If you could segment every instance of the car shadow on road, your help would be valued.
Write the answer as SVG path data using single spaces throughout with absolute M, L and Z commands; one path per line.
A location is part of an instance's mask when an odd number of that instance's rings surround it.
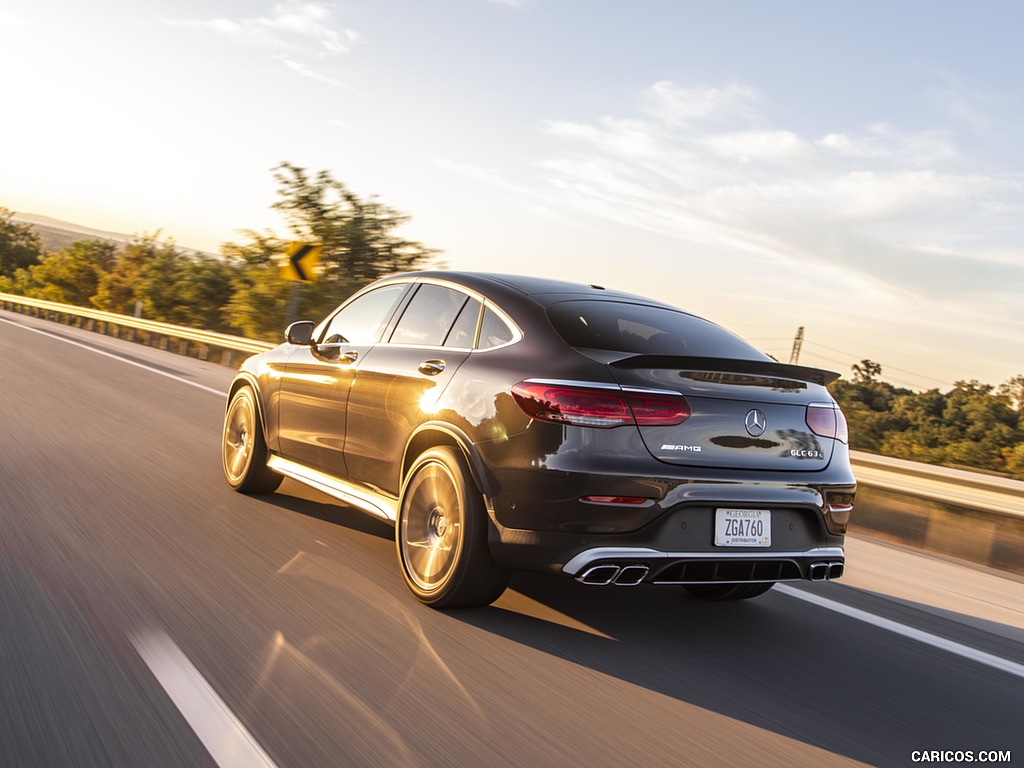
M 554 576 L 518 573 L 511 583 L 512 595 L 483 610 L 450 612 L 449 616 L 513 641 L 690 704 L 871 765 L 903 765 L 920 744 L 1019 744 L 1020 682 L 985 667 L 773 591 L 753 600 L 715 603 L 694 599 L 676 587 L 590 587 Z M 857 595 L 862 591 L 832 584 L 816 586 L 825 594 L 869 603 L 884 596 Z M 539 603 L 550 613 L 543 619 L 531 614 L 530 603 Z M 527 597 L 526 610 L 517 610 L 516 594 Z M 977 694 L 983 678 L 993 695 Z M 1024 650 L 1012 644 L 1019 656 Z
M 444 648 L 445 624 L 454 621 L 681 702 L 841 756 L 874 765 L 905 765 L 913 749 L 973 746 L 1024 749 L 1019 737 L 1020 683 L 989 668 L 821 608 L 774 590 L 753 600 L 714 603 L 693 598 L 678 587 L 592 587 L 555 575 L 516 573 L 506 594 L 488 608 L 435 612 L 417 604 L 401 587 L 400 578 L 380 587 L 417 617 L 424 633 Z M 934 610 L 834 583 L 808 586 L 813 592 L 906 622 L 909 617 L 927 631 L 942 632 L 957 623 L 963 641 L 988 643 L 988 652 L 1024 654 L 1020 644 L 969 617 L 936 614 Z M 283 486 L 281 492 L 263 498 L 279 507 L 345 529 L 392 541 L 394 526 L 297 486 Z M 380 549 L 381 567 L 396 568 L 391 547 Z M 579 707 L 614 708 L 622 704 L 614 701 L 580 701 Z M 677 728 L 666 710 L 664 727 Z
M 311 518 L 384 539 L 394 540 L 394 524 L 357 509 L 338 502 L 325 495 L 286 478 L 280 490 L 274 493 L 258 496 L 262 500 L 279 507 Z

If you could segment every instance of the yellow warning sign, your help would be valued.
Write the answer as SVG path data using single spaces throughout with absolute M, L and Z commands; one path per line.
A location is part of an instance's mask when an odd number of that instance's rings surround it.
M 286 280 L 308 282 L 315 282 L 317 278 L 316 271 L 316 266 L 320 263 L 322 250 L 322 246 L 303 242 L 291 242 L 286 250 L 287 259 L 281 267 L 281 277 Z

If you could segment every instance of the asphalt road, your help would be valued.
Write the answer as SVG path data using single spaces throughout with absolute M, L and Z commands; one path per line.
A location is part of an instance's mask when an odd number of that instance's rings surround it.
M 272 496 L 245 497 L 228 489 L 219 467 L 219 439 L 228 369 L 0 311 L 0 765 L 5 766 L 322 766 L 581 766 L 912 765 L 915 750 L 1008 751 L 1013 764 L 1024 764 L 1024 581 L 878 544 L 851 539 L 848 577 L 843 582 L 787 588 L 738 604 L 704 604 L 670 588 L 594 588 L 551 577 L 525 575 L 491 608 L 442 613 L 416 604 L 401 582 L 390 527 L 289 482 Z M 798 597 L 809 593 L 829 601 L 821 606 Z

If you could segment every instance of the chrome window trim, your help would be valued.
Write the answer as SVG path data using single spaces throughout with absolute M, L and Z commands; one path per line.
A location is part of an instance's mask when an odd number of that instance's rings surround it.
M 524 336 L 516 323 L 501 308 L 485 297 L 479 297 L 485 309 L 491 309 L 508 328 L 512 332 L 513 338 L 509 341 L 502 344 L 485 348 L 479 348 L 479 332 L 480 328 L 478 324 L 478 336 L 473 352 L 478 353 L 484 353 L 506 348 L 515 344 L 522 340 Z
M 492 310 L 511 331 L 513 336 L 512 340 L 499 345 L 482 349 L 476 346 L 468 350 L 472 353 L 482 353 L 502 349 L 517 343 L 524 338 L 523 332 L 505 311 L 488 298 L 476 291 L 465 286 L 438 278 L 427 277 L 406 279 L 401 278 L 389 281 L 383 285 L 402 284 L 406 283 L 439 285 L 461 293 L 480 302 L 484 307 Z M 447 349 L 463 351 L 467 349 L 463 347 L 427 346 L 408 344 L 401 344 L 381 341 L 376 343 L 398 348 Z M 350 301 L 360 295 L 361 291 L 351 297 Z M 477 345 L 480 339 L 476 339 Z M 477 330 L 479 333 L 479 322 Z
M 410 280 L 396 280 L 378 285 L 373 283 L 364 287 L 347 298 L 343 303 L 339 305 L 318 323 L 314 326 L 312 338 L 317 339 L 321 338 L 337 315 L 359 298 L 375 290 L 396 285 L 407 285 L 416 281 Z M 350 342 L 347 346 L 373 346 L 381 342 L 378 340 L 356 344 Z M 391 324 L 385 323 L 384 328 Z M 401 304 L 401 297 L 399 303 Z
M 524 383 L 551 385 L 554 386 L 568 386 L 583 387 L 613 391 L 621 391 L 622 388 L 617 384 L 577 380 L 558 379 L 536 378 L 524 379 Z
M 403 343 L 379 342 L 373 346 L 400 349 L 413 349 L 432 350 L 462 352 L 470 352 L 475 350 L 468 347 L 461 347 L 430 345 L 422 345 Z
M 679 397 L 683 394 L 676 390 L 627 386 L 622 386 L 622 391 L 637 394 L 650 394 L 676 396 Z
M 618 384 L 589 381 L 539 378 L 529 378 L 523 382 L 559 386 L 572 386 L 623 392 L 631 394 L 653 394 L 657 395 L 682 396 L 680 392 L 673 390 L 628 386 L 622 386 Z

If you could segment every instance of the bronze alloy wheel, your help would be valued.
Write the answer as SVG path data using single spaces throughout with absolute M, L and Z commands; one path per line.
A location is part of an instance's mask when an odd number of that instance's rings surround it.
M 222 464 L 227 481 L 232 488 L 242 493 L 271 493 L 279 486 L 283 478 L 266 467 L 267 451 L 252 389 L 241 387 L 232 398 L 225 415 L 222 443 Z
M 487 546 L 486 532 L 487 518 L 482 499 L 459 453 L 448 447 L 439 447 L 424 453 L 412 467 L 403 491 L 399 517 L 396 527 L 396 541 L 401 567 L 408 586 L 422 602 L 435 607 L 470 607 L 490 603 L 505 590 L 509 573 L 494 564 Z
M 403 507 L 401 545 L 409 577 L 420 590 L 426 593 L 433 592 L 442 587 L 450 578 L 458 562 L 463 545 L 463 530 L 464 500 L 462 490 L 448 467 L 439 460 L 427 460 L 418 467 L 406 490 L 405 503 Z

